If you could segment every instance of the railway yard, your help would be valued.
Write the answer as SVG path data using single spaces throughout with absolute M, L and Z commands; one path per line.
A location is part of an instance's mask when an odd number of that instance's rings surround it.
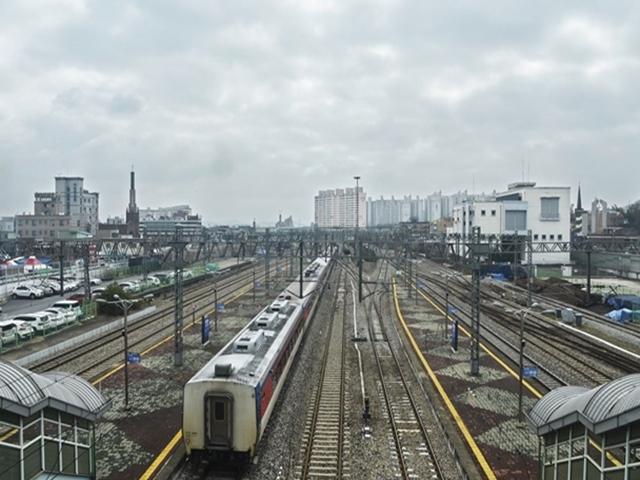
M 422 259 L 381 258 L 363 263 L 361 285 L 357 264 L 347 255 L 321 264 L 322 273 L 312 273 L 313 257 L 304 261 L 306 273 L 289 259 L 274 260 L 268 267 L 258 260 L 241 264 L 221 274 L 198 281 L 184 288 L 183 365 L 174 367 L 174 300 L 171 293 L 154 299 L 152 308 L 128 324 L 128 349 L 139 353 L 141 361 L 124 366 L 121 329 L 113 329 L 69 348 L 34 357 L 22 365 L 36 373 L 61 371 L 77 375 L 93 384 L 111 406 L 95 424 L 96 476 L 105 479 L 140 478 L 201 479 L 205 478 L 288 479 L 316 478 L 537 479 L 539 439 L 523 418 L 545 393 L 568 384 L 591 388 L 640 370 L 639 326 L 611 323 L 599 314 L 573 306 L 583 317 L 580 326 L 559 322 L 555 311 L 568 305 L 535 293 L 529 307 L 527 290 L 510 282 L 482 279 L 480 292 L 479 375 L 470 375 L 472 336 L 471 278 L 445 264 Z M 278 349 L 288 353 L 282 362 L 268 366 L 255 391 L 257 434 L 250 458 L 218 458 L 184 449 L 190 441 L 182 422 L 194 410 L 184 403 L 184 385 L 231 348 L 237 353 L 237 339 L 256 329 L 246 329 L 252 320 L 272 312 L 275 298 L 294 303 L 289 309 L 275 310 L 275 318 L 299 318 L 291 329 L 302 338 Z M 210 342 L 202 345 L 202 317 L 214 317 Z M 523 365 L 535 367 L 535 375 L 520 376 Z M 298 281 L 303 292 L 303 280 L 311 293 L 296 294 Z M 12 350 L 3 359 L 15 361 L 20 354 Z M 57 343 L 54 337 L 46 339 L 46 349 Z M 273 339 L 286 335 L 274 327 Z

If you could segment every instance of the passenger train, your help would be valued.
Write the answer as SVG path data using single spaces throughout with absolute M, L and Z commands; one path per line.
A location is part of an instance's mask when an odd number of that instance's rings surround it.
M 262 311 L 215 356 L 187 382 L 184 388 L 183 421 L 183 433 L 187 455 L 203 455 L 210 458 L 249 460 L 255 455 L 257 444 L 262 436 L 281 390 L 323 287 L 330 261 L 319 257 L 305 269 L 302 280 L 303 296 L 299 298 L 300 284 L 299 280 L 293 283 Z

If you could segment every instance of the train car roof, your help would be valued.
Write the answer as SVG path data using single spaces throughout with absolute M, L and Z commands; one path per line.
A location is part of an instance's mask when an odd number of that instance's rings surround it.
M 188 383 L 217 379 L 255 386 L 262 380 L 267 368 L 282 349 L 284 342 L 294 325 L 293 319 L 297 316 L 304 307 L 305 301 L 316 287 L 320 276 L 329 263 L 322 258 L 317 258 L 303 271 L 303 289 L 302 302 L 299 296 L 299 280 L 292 283 L 263 309 L 197 373 L 190 379 Z M 283 309 L 287 313 L 277 312 L 281 320 L 270 329 L 256 327 L 256 321 L 261 317 L 273 315 L 272 306 Z

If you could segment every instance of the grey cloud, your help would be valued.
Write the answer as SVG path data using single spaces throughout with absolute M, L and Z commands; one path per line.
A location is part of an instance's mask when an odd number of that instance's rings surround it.
M 619 171 L 636 171 L 640 111 L 636 88 L 640 78 L 640 7 L 634 2 L 519 2 L 345 1 L 316 3 L 287 0 L 263 2 L 87 1 L 75 5 L 61 0 L 37 11 L 15 0 L 0 21 L 6 40 L 0 42 L 0 158 L 3 174 L 15 180 L 0 192 L 3 215 L 30 208 L 31 198 L 17 187 L 21 171 L 38 169 L 41 183 L 59 173 L 82 174 L 91 188 L 101 191 L 102 214 L 122 214 L 126 199 L 126 172 L 133 162 L 138 172 L 142 205 L 189 202 L 212 223 L 274 218 L 281 210 L 306 223 L 312 218 L 313 193 L 319 188 L 348 185 L 354 173 L 361 173 L 368 194 L 428 193 L 433 190 L 472 189 L 490 191 L 520 177 L 521 161 L 530 162 L 534 180 L 583 186 L 583 195 L 602 195 L 614 203 L 623 203 L 637 195 L 631 175 L 620 175 Z

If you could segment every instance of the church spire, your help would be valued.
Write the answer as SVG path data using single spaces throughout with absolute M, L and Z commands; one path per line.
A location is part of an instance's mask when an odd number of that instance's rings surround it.
M 582 211 L 581 191 L 580 183 L 578 186 L 577 202 L 576 209 L 578 211 Z

